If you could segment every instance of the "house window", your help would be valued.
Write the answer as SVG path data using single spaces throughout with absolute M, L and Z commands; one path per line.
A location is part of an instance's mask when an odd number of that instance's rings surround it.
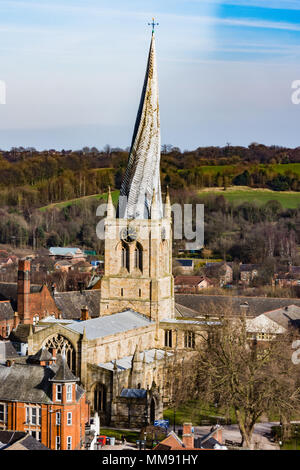
M 58 412 L 56 412 L 56 425 L 60 425 L 61 423 L 61 415 L 60 411 Z
M 26 424 L 38 425 L 39 427 L 41 424 L 41 410 L 39 407 L 27 406 L 26 409 Z
M 67 436 L 67 450 L 72 450 L 72 436 Z
M 186 331 L 184 335 L 184 344 L 185 348 L 189 348 L 194 349 L 195 347 L 195 333 L 191 331 Z
M 60 436 L 56 436 L 56 447 L 55 445 L 56 450 L 60 450 Z
M 72 412 L 68 412 L 67 415 L 67 425 L 72 425 Z
M 3 403 L 0 403 L 0 423 L 7 423 L 7 405 Z
M 62 397 L 62 386 L 61 384 L 57 384 L 56 389 L 56 401 L 61 401 Z
M 6 327 L 6 336 L 9 336 L 10 332 L 10 327 L 8 324 Z
M 71 402 L 72 400 L 72 384 L 68 384 L 67 387 L 67 396 L 66 398 L 68 402 Z
M 165 330 L 165 347 L 172 347 L 172 330 Z

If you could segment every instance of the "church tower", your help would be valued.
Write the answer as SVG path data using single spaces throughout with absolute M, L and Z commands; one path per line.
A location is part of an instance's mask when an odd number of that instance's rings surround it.
M 160 154 L 161 150 L 158 87 L 154 32 L 152 32 L 150 48 L 144 84 L 133 134 L 126 172 L 121 186 L 120 195 L 116 214 L 109 191 L 106 216 L 104 223 L 105 229 L 105 271 L 101 283 L 100 316 L 107 315 L 130 309 L 147 316 L 158 324 L 162 318 L 174 318 L 174 285 L 172 273 L 172 235 L 170 198 L 167 192 L 164 208 L 162 202 L 160 178 Z

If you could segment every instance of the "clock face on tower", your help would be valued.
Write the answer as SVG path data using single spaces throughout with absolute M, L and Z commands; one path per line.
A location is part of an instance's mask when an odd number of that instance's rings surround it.
M 131 225 L 127 227 L 122 229 L 120 233 L 120 237 L 123 241 L 130 242 L 128 243 L 135 241 L 137 238 L 137 232 L 135 227 Z

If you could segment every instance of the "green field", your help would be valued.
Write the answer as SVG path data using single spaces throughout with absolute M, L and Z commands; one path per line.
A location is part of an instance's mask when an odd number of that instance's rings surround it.
M 269 201 L 274 200 L 279 201 L 284 208 L 297 208 L 300 204 L 300 192 L 292 192 L 288 191 L 284 192 L 274 191 L 262 189 L 254 189 L 242 187 L 230 187 L 225 191 L 220 188 L 211 188 L 208 190 L 199 191 L 199 195 L 206 197 L 210 195 L 223 195 L 228 201 L 236 204 L 240 204 L 244 202 L 254 202 L 259 205 L 263 205 Z
M 61 202 L 55 203 L 50 204 L 39 209 L 42 212 L 44 212 L 55 207 L 59 209 L 70 206 L 74 204 L 78 204 L 83 202 L 85 201 L 94 200 L 92 199 L 98 200 L 103 199 L 106 203 L 107 197 L 107 193 L 105 193 L 101 194 L 91 195 L 79 198 L 69 200 Z M 119 195 L 119 191 L 112 191 L 112 199 L 114 204 L 116 204 L 118 200 Z

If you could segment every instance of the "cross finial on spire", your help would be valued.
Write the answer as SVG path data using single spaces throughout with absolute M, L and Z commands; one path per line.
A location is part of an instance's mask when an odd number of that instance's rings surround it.
M 152 18 L 152 23 L 149 23 L 147 24 L 152 26 L 152 34 L 154 34 L 155 26 L 159 25 L 159 23 L 155 23 L 155 18 Z

